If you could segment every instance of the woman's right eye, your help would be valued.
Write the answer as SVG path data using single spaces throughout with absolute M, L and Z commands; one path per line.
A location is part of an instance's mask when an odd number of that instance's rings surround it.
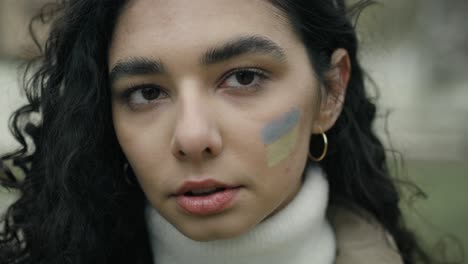
M 144 84 L 142 85 L 134 86 L 126 90 L 123 95 L 127 103 L 132 107 L 140 107 L 145 106 L 149 104 L 153 104 L 162 99 L 167 98 L 168 94 L 159 87 L 160 86 L 149 84 Z

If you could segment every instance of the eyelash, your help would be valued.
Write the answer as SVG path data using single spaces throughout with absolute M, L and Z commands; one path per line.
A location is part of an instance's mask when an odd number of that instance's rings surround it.
M 269 72 L 256 68 L 238 68 L 240 69 L 235 69 L 225 74 L 221 79 L 219 86 L 226 82 L 229 78 L 236 77 L 236 74 L 241 73 L 254 73 L 254 81 L 257 77 L 257 83 L 251 85 L 241 85 L 237 87 L 223 87 L 221 88 L 230 89 L 235 91 L 246 92 L 256 92 L 262 87 L 262 83 L 269 78 Z M 138 103 L 136 104 L 131 102 L 131 98 L 136 92 L 141 91 L 146 88 L 152 88 L 157 90 L 164 98 L 168 96 L 168 92 L 160 86 L 153 84 L 140 84 L 138 85 L 133 85 L 128 88 L 122 93 L 122 97 L 127 104 L 134 108 L 141 107 L 145 105 L 152 104 L 151 102 L 161 100 L 159 94 L 156 99 L 152 100 L 148 100 L 144 103 Z
M 147 100 L 147 102 L 143 103 L 132 103 L 132 96 L 136 93 L 146 88 L 151 88 L 156 90 L 161 94 L 166 97 L 168 94 L 164 89 L 157 85 L 151 84 L 141 84 L 137 85 L 132 85 L 125 90 L 122 94 L 121 96 L 124 101 L 125 102 L 133 108 L 136 108 L 151 104 L 152 101 L 155 101 L 159 99 L 160 95 L 158 95 L 158 98 L 153 100 Z
M 242 68 L 240 69 L 236 69 L 231 71 L 224 75 L 221 79 L 222 80 L 221 84 L 223 84 L 227 80 L 232 77 L 235 77 L 237 73 L 252 73 L 255 75 L 254 78 L 257 77 L 259 78 L 257 83 L 253 85 L 241 85 L 240 87 L 232 88 L 232 90 L 251 91 L 256 91 L 260 88 L 261 88 L 263 81 L 264 81 L 269 78 L 269 73 L 263 70 L 256 68 Z

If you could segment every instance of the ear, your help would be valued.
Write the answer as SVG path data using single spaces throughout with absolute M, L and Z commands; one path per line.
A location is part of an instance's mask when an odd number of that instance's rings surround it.
M 335 50 L 331 57 L 330 69 L 325 76 L 325 92 L 322 96 L 319 116 L 314 122 L 312 134 L 319 134 L 328 130 L 333 126 L 340 115 L 342 111 L 351 69 L 350 60 L 348 53 L 345 49 L 340 48 L 340 49 Z

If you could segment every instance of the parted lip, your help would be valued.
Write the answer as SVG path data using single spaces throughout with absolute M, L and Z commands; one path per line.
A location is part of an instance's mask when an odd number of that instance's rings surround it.
M 239 186 L 232 185 L 225 183 L 212 179 L 204 179 L 202 180 L 188 180 L 186 181 L 179 187 L 174 195 L 177 196 L 182 195 L 190 191 L 194 191 L 206 189 L 211 188 L 225 188 L 227 189 L 241 187 Z

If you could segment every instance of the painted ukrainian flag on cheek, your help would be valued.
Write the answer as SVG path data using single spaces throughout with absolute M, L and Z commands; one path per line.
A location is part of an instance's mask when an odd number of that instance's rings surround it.
M 266 159 L 268 167 L 271 167 L 276 165 L 280 162 L 288 157 L 292 152 L 296 142 L 298 134 L 299 124 L 300 111 L 297 109 L 293 109 L 293 110 L 285 114 L 281 117 L 271 122 L 264 127 L 262 131 L 262 138 L 263 142 L 266 146 Z

